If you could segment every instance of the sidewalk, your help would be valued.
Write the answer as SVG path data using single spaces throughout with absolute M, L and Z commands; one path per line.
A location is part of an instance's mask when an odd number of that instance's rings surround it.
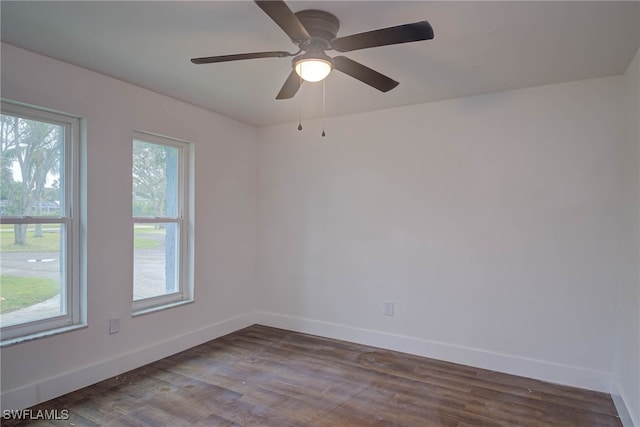
M 20 309 L 0 315 L 2 325 L 5 326 L 12 324 L 35 320 L 41 318 L 52 317 L 60 314 L 60 294 L 58 294 L 49 299 L 39 303 Z

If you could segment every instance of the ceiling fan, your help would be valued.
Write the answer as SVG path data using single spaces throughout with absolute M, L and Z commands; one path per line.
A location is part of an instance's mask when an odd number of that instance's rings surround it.
M 247 53 L 196 58 L 190 59 L 193 64 L 206 64 L 249 59 L 293 56 L 292 65 L 293 69 L 275 99 L 288 99 L 295 96 L 303 80 L 311 82 L 323 80 L 333 68 L 383 92 L 387 92 L 397 86 L 398 82 L 374 70 L 344 56 L 329 57 L 324 51 L 331 50 L 346 52 L 362 49 L 432 39 L 434 35 L 431 25 L 426 20 L 418 22 L 385 28 L 336 38 L 339 27 L 339 20 L 333 14 L 319 10 L 304 10 L 293 13 L 284 1 L 255 1 L 255 2 L 291 39 L 299 48 L 298 52 L 274 51 Z

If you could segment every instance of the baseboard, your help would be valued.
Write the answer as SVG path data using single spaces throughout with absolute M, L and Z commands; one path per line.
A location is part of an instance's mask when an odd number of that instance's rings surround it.
M 625 401 L 626 401 L 620 387 L 619 387 L 617 378 L 613 376 L 611 388 L 611 392 L 610 393 L 623 426 L 626 427 L 640 427 L 640 420 L 637 419 L 638 423 L 634 423 Z
M 258 312 L 255 320 L 262 325 L 322 336 L 442 360 L 545 381 L 560 384 L 609 393 L 612 381 L 610 373 L 581 368 L 505 354 L 497 353 L 479 349 L 407 336 L 298 317 L 266 312 Z
M 3 390 L 1 396 L 2 410 L 9 409 L 23 409 L 68 393 L 139 367 L 235 331 L 256 323 L 253 313 L 248 313 L 212 324 L 200 329 L 118 356 L 51 377 L 35 383 L 8 390 Z

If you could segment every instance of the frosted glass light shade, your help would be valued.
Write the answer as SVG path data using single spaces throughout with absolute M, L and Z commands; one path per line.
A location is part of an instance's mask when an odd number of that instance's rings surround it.
M 322 80 L 328 76 L 332 68 L 332 64 L 327 60 L 312 58 L 307 59 L 301 59 L 296 62 L 294 67 L 297 74 L 306 81 L 311 82 L 317 82 Z

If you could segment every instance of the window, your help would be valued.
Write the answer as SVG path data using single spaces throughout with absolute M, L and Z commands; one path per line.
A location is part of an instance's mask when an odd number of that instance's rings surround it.
M 3 343 L 31 335 L 76 325 L 81 322 L 81 309 L 79 274 L 80 259 L 79 212 L 79 119 L 61 114 L 23 106 L 3 101 L 1 105 L 0 144 L 0 321 Z
M 134 261 L 133 306 L 134 312 L 145 312 L 150 309 L 163 308 L 172 304 L 192 301 L 191 258 L 190 253 L 189 194 L 189 173 L 190 145 L 184 142 L 148 134 L 136 133 L 133 140 L 132 185 L 132 210 L 134 233 Z

